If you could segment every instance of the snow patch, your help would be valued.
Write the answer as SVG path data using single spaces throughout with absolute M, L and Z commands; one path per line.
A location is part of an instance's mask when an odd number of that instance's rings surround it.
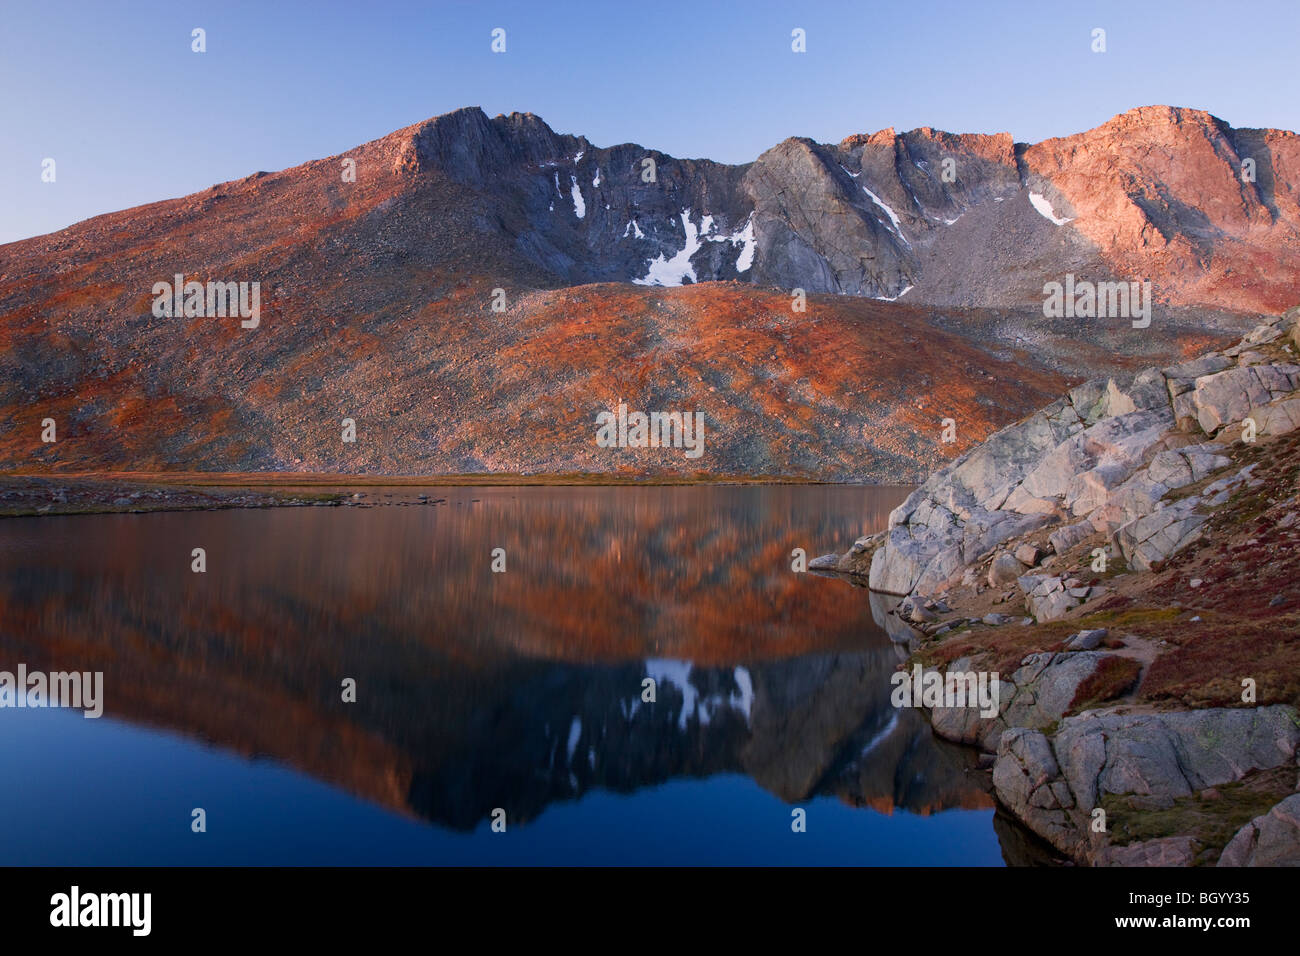
M 601 180 L 600 168 L 598 166 L 596 172 L 592 182 L 593 187 L 599 187 Z
M 880 301 L 892 302 L 901 298 L 914 287 L 912 284 L 908 284 L 896 295 L 892 297 L 884 296 L 876 296 L 874 298 Z
M 1056 225 L 1060 226 L 1072 221 L 1072 218 L 1059 218 L 1055 215 L 1053 206 L 1049 200 L 1042 194 L 1034 192 L 1030 192 L 1029 197 L 1031 204 L 1036 211 Z
M 713 229 L 713 216 L 705 216 L 702 221 L 702 234 L 712 242 L 729 242 L 733 244 L 741 244 L 742 248 L 737 258 L 736 267 L 738 272 L 746 272 L 752 265 L 756 247 L 753 226 L 753 213 L 751 213 L 744 228 L 727 235 L 707 235 Z
M 743 230 L 732 234 L 730 238 L 733 243 L 738 242 L 743 244 L 736 263 L 737 272 L 744 272 L 749 270 L 753 263 L 756 249 L 756 241 L 754 232 L 753 217 L 752 212 Z
M 583 219 L 585 216 L 585 203 L 580 188 L 577 183 L 576 176 L 571 176 L 572 188 L 572 196 L 575 214 L 578 219 Z
M 698 279 L 690 260 L 702 246 L 697 227 L 690 221 L 690 210 L 686 209 L 680 214 L 686 235 L 685 247 L 669 259 L 662 254 L 648 261 L 646 276 L 632 280 L 634 284 L 666 286 L 682 286 L 688 277 L 693 284 Z
M 870 197 L 874 204 L 880 207 L 885 212 L 893 226 L 893 230 L 904 243 L 910 247 L 910 243 L 902 233 L 899 218 L 889 205 L 888 205 L 866 186 L 862 186 L 864 192 Z
M 623 238 L 627 238 L 630 230 L 637 240 L 645 238 L 643 233 L 640 229 L 638 224 L 634 220 L 630 220 L 626 226 L 623 234 Z

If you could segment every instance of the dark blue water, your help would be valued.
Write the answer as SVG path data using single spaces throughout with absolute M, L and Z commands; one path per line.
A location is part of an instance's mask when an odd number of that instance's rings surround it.
M 690 864 L 1001 865 L 986 775 L 973 771 L 973 753 L 935 741 L 922 715 L 889 706 L 889 677 L 900 656 L 874 622 L 864 590 L 789 569 L 791 548 L 819 549 L 880 525 L 902 492 L 880 488 L 440 489 L 432 505 L 376 508 L 315 508 L 10 520 L 0 525 L 0 669 L 103 670 L 106 717 L 89 721 L 73 710 L 0 710 L 0 864 Z M 192 546 L 207 548 L 208 572 L 190 571 Z M 507 549 L 506 573 L 490 571 L 492 548 Z M 340 699 L 343 677 L 358 681 L 355 704 Z M 206 833 L 191 832 L 191 810 L 206 810 Z M 656 701 L 641 700 L 646 677 L 656 680 Z M 805 832 L 791 829 L 795 807 L 806 812 Z M 489 826 L 497 809 L 504 811 L 505 833 Z

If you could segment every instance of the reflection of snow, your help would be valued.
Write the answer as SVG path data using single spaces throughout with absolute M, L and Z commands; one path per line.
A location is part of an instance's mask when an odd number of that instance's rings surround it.
M 738 666 L 734 671 L 734 678 L 739 688 L 740 697 L 737 699 L 733 698 L 733 706 L 743 711 L 747 719 L 750 717 L 753 698 L 753 689 L 751 677 L 746 669 Z
M 580 717 L 574 717 L 569 731 L 567 747 L 567 754 L 566 761 L 571 764 L 574 753 L 581 734 L 582 723 Z
M 884 728 L 870 739 L 860 752 L 859 757 L 864 757 L 868 755 L 897 728 L 899 717 L 898 712 L 896 709 L 891 715 L 890 720 Z
M 663 659 L 653 659 L 646 662 L 646 675 L 654 679 L 657 685 L 670 684 L 678 688 L 683 696 L 683 704 L 678 723 L 679 729 L 685 729 L 690 718 L 695 717 L 702 726 L 707 726 L 719 712 L 728 710 L 741 712 L 748 723 L 753 700 L 753 689 L 751 677 L 744 667 L 736 667 L 732 675 L 738 687 L 736 691 L 727 695 L 717 694 L 702 696 L 697 687 L 689 679 L 694 666 L 691 662 Z

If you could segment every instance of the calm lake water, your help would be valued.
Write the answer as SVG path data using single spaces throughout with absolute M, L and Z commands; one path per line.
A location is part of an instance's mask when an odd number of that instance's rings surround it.
M 802 546 L 812 556 L 880 527 L 905 490 L 838 486 L 764 487 L 363 489 L 368 501 L 432 500 L 426 504 L 10 519 L 0 523 L 0 670 L 86 670 L 104 673 L 104 718 L 93 721 L 72 710 L 0 709 L 0 864 L 695 864 L 1000 865 L 1018 853 L 969 751 L 936 741 L 921 713 L 891 707 L 889 678 L 900 655 L 874 620 L 866 592 L 839 580 L 791 572 L 791 550 Z M 207 572 L 191 571 L 191 549 L 205 548 Z M 206 811 L 206 833 L 191 832 L 193 809 Z M 792 831 L 793 810 L 806 813 L 806 833 Z M 496 548 L 505 549 L 505 573 L 491 570 Z M 342 700 L 346 679 L 356 681 L 356 702 Z M 641 699 L 646 679 L 655 681 L 656 701 Z M 505 833 L 492 832 L 495 811 L 504 811 Z

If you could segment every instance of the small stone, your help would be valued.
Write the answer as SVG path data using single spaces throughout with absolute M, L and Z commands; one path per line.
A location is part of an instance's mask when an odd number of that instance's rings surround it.
M 988 582 L 991 587 L 1000 587 L 1013 583 L 1024 574 L 1024 567 L 1016 557 L 1005 552 L 998 555 L 991 563 L 988 576 Z
M 937 620 L 937 616 L 932 612 L 920 606 L 913 606 L 908 615 L 908 619 L 914 623 L 928 623 Z
M 1000 626 L 1011 620 L 1009 616 L 998 613 L 991 613 L 986 615 L 981 619 L 984 624 L 990 626 Z
M 1197 588 L 1201 586 L 1203 582 L 1201 578 L 1192 578 L 1189 582 L 1189 586 L 1192 588 Z
M 1269 602 L 1269 607 L 1277 607 L 1286 603 L 1286 599 L 1280 594 L 1274 596 Z
M 1014 552 L 1014 558 L 1029 568 L 1037 564 L 1041 556 L 1041 552 L 1039 548 L 1029 543 L 1025 543 L 1016 548 Z
M 1067 640 L 1067 646 L 1072 650 L 1092 650 L 1098 647 L 1108 634 L 1107 629 L 1101 628 L 1081 631 Z

